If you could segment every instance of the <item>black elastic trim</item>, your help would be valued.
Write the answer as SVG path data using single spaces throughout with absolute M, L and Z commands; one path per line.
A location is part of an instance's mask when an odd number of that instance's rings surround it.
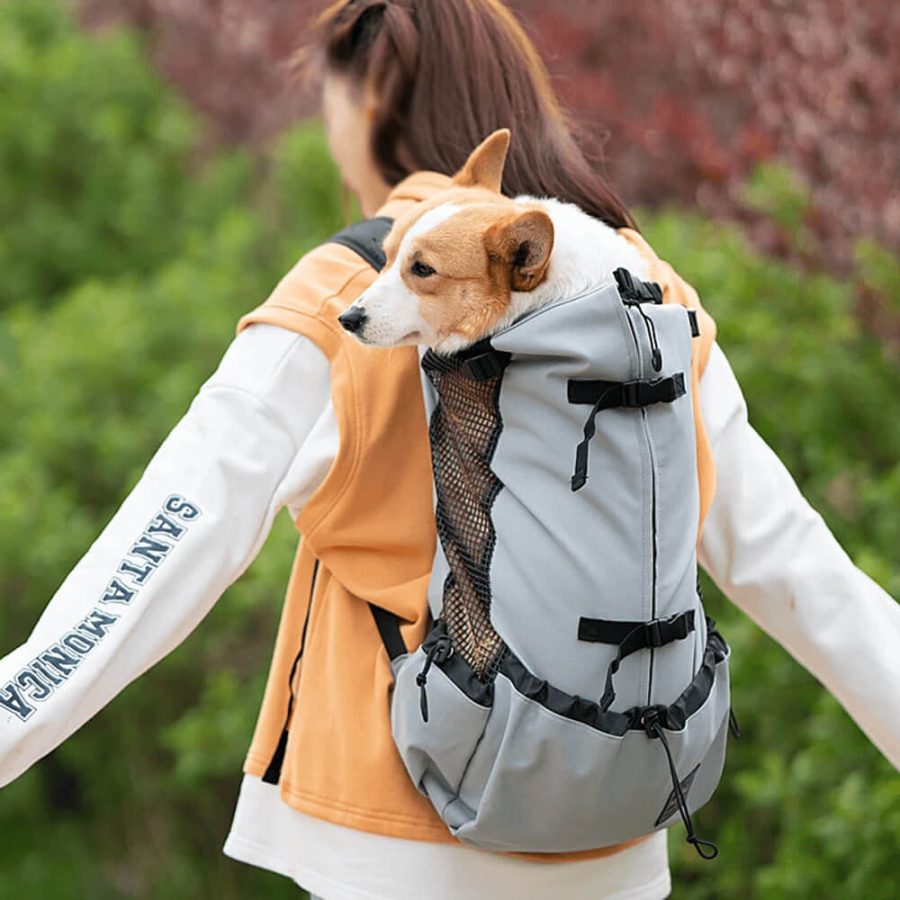
M 266 770 L 262 777 L 262 781 L 269 784 L 277 784 L 279 780 L 282 767 L 285 755 L 289 731 L 287 727 L 284 727 L 277 746 Z
M 313 600 L 317 583 L 320 562 L 317 558 L 314 562 L 311 580 L 309 597 L 301 634 L 300 645 L 293 661 L 288 678 L 289 698 L 282 732 L 279 742 L 262 779 L 266 783 L 277 784 L 279 780 L 287 743 L 290 723 L 295 700 L 293 685 L 296 672 L 304 653 Z
M 671 402 L 686 393 L 684 373 L 680 372 L 668 377 L 654 380 L 637 380 L 622 382 L 570 379 L 567 384 L 568 402 L 572 404 L 594 404 L 602 398 L 599 410 L 622 407 L 641 407 L 661 402 Z
M 354 223 L 338 232 L 328 239 L 327 243 L 336 243 L 347 247 L 355 252 L 377 271 L 381 271 L 386 263 L 386 259 L 382 246 L 383 240 L 393 224 L 393 219 L 382 216 L 364 220 Z
M 598 619 L 583 617 L 579 618 L 578 640 L 582 641 L 609 644 L 623 644 L 626 640 L 637 649 L 648 647 L 660 647 L 672 641 L 682 639 L 694 630 L 694 609 L 662 619 L 657 619 L 647 622 L 634 622 Z
M 648 706 L 635 706 L 623 712 L 602 709 L 598 703 L 578 696 L 565 693 L 531 673 L 508 647 L 497 673 L 507 678 L 517 692 L 557 714 L 614 736 L 621 736 L 630 730 L 644 730 L 643 720 Z M 707 641 L 701 665 L 695 677 L 674 703 L 667 707 L 655 706 L 661 727 L 674 731 L 682 730 L 686 722 L 706 701 L 713 687 L 716 667 L 728 654 L 728 645 L 714 627 L 714 621 L 707 616 Z M 445 662 L 436 663 L 469 698 L 483 706 L 491 706 L 493 699 L 492 685 L 479 680 L 469 666 L 458 653 L 453 653 Z M 445 628 L 438 632 L 439 625 L 426 640 L 437 640 L 437 636 L 446 634 Z
M 369 607 L 374 619 L 389 659 L 393 661 L 408 652 L 401 634 L 399 617 L 385 609 L 369 602 Z

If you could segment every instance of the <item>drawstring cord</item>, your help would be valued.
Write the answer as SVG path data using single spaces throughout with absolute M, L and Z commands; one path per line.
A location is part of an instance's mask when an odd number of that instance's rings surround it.
M 586 482 L 587 476 L 589 445 L 596 431 L 595 420 L 604 399 L 614 387 L 610 386 L 601 393 L 590 412 L 584 427 L 583 440 L 577 445 L 575 467 L 571 482 L 571 488 L 573 492 L 582 488 Z
M 673 792 L 678 810 L 681 816 L 687 831 L 687 842 L 693 845 L 698 854 L 705 860 L 713 860 L 718 854 L 719 850 L 715 843 L 700 838 L 695 834 L 693 824 L 668 742 L 658 720 L 659 716 L 659 710 L 650 706 L 644 713 L 641 721 L 649 737 L 659 738 L 665 751 L 668 763 L 673 786 Z
M 662 367 L 662 358 L 661 351 L 658 344 L 656 331 L 654 322 L 644 311 L 639 303 L 635 305 L 644 322 L 651 348 L 651 359 L 652 365 L 655 371 L 660 371 Z
M 739 740 L 741 737 L 741 730 L 737 719 L 731 707 L 729 707 L 729 728 L 734 738 Z
M 423 722 L 427 723 L 429 718 L 428 711 L 428 703 L 426 690 L 427 676 L 433 662 L 442 663 L 452 655 L 452 644 L 449 636 L 442 636 L 437 638 L 427 652 L 425 663 L 422 669 L 416 676 L 416 683 L 420 690 L 420 710 Z

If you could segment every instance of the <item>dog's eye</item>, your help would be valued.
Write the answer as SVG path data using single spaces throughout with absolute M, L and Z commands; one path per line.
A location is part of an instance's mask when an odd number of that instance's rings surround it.
M 417 261 L 412 265 L 411 270 L 412 274 L 418 277 L 425 278 L 435 274 L 436 270 L 429 265 L 421 261 Z

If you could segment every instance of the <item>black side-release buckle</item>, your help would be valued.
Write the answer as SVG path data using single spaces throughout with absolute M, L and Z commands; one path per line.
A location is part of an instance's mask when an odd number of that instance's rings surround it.
M 574 404 L 594 404 L 600 402 L 600 410 L 620 407 L 635 408 L 662 402 L 672 402 L 686 393 L 684 372 L 678 372 L 671 376 L 654 380 L 636 380 L 621 382 L 570 379 L 567 384 L 567 394 L 568 402 Z
M 636 277 L 628 270 L 624 268 L 617 268 L 613 273 L 622 301 L 642 303 L 647 302 L 658 304 L 663 302 L 662 290 L 656 282 L 645 282 Z
M 567 384 L 568 400 L 572 404 L 591 403 L 592 407 L 583 430 L 583 439 L 576 447 L 575 466 L 571 481 L 571 491 L 580 490 L 587 481 L 588 447 L 596 431 L 595 418 L 601 410 L 621 407 L 636 408 L 660 402 L 671 402 L 685 394 L 684 374 L 680 372 L 671 376 L 651 381 L 638 380 L 627 382 L 570 379 Z
M 578 641 L 619 645 L 624 645 L 625 655 L 640 649 L 651 647 L 657 648 L 688 636 L 695 629 L 695 611 L 693 609 L 645 622 L 610 620 L 580 617 L 578 627 Z
M 622 407 L 637 407 L 643 405 L 640 400 L 641 390 L 641 381 L 634 380 L 622 383 Z
M 618 672 L 621 663 L 626 657 L 639 650 L 649 648 L 658 648 L 677 640 L 683 639 L 694 630 L 695 611 L 691 609 L 671 616 L 665 619 L 657 619 L 647 622 L 627 623 L 583 618 L 579 619 L 579 639 L 605 643 L 610 643 L 612 637 L 620 637 L 624 625 L 634 626 L 617 643 L 616 655 L 608 667 L 604 692 L 598 704 L 605 712 L 616 698 L 612 677 Z
M 492 349 L 484 353 L 468 358 L 462 363 L 460 371 L 467 377 L 476 381 L 485 381 L 500 375 L 508 365 L 511 355 L 510 353 Z

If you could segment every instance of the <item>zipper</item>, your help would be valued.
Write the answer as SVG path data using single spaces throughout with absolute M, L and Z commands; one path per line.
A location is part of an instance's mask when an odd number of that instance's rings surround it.
M 657 595 L 657 556 L 658 552 L 657 529 L 657 491 L 654 455 L 646 408 L 640 407 L 642 424 L 648 452 L 651 475 L 651 517 L 652 539 L 651 564 L 651 618 L 656 619 Z M 630 329 L 638 356 L 638 369 L 637 378 L 643 377 L 643 354 L 630 310 L 636 308 L 644 322 L 652 352 L 651 361 L 654 370 L 658 371 L 661 367 L 661 354 L 656 340 L 655 327 L 647 324 L 648 318 L 638 304 L 625 302 L 625 307 Z M 650 647 L 650 656 L 647 703 L 651 703 L 655 648 Z
M 288 679 L 289 693 L 288 707 L 282 732 L 275 750 L 262 780 L 267 783 L 278 784 L 285 754 L 295 699 L 294 680 L 304 652 L 306 639 L 319 568 L 319 560 L 315 559 L 314 564 L 308 602 L 303 624 L 299 649 L 293 661 Z
M 657 496 L 655 462 L 646 409 L 641 407 L 643 424 L 649 453 L 651 473 L 651 499 L 652 545 L 652 576 L 651 601 L 652 605 L 651 618 L 656 620 L 657 614 L 657 558 L 658 554 L 657 517 Z M 655 648 L 650 647 L 650 660 L 647 704 L 651 703 Z

